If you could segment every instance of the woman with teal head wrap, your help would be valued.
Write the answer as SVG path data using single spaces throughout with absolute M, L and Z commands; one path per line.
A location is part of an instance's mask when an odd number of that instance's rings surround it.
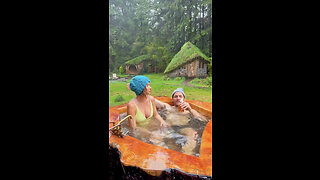
M 134 91 L 136 95 L 140 95 L 143 91 L 148 83 L 150 82 L 149 78 L 148 78 L 145 76 L 135 76 L 130 82 L 130 86 L 129 86 L 132 91 Z
M 151 91 L 150 80 L 148 77 L 139 75 L 132 78 L 129 85 L 130 90 L 132 90 L 137 96 L 128 102 L 127 107 L 127 115 L 131 115 L 132 117 L 130 122 L 129 120 L 129 126 L 134 129 L 138 127 L 146 127 L 151 119 L 154 118 L 160 121 L 160 126 L 167 126 L 167 124 L 161 117 L 158 113 L 156 107 L 155 98 L 151 95 Z

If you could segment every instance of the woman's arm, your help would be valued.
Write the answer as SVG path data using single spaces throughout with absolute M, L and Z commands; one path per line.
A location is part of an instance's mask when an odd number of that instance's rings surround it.
M 129 102 L 127 105 L 127 115 L 131 115 L 131 118 L 129 118 L 129 126 L 134 129 L 136 128 L 136 122 L 135 118 L 136 114 L 136 108 L 133 102 Z

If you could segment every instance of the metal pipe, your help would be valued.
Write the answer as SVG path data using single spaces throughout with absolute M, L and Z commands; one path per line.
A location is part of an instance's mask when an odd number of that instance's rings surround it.
M 120 125 L 122 122 L 130 117 L 131 117 L 133 116 L 129 115 L 127 116 L 123 119 L 116 125 L 108 129 L 110 130 Z

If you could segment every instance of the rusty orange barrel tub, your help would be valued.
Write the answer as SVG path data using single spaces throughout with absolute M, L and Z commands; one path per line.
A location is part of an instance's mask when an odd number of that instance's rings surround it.
M 204 115 L 211 118 L 211 119 L 207 124 L 203 132 L 200 150 L 200 157 L 189 155 L 162 147 L 150 144 L 148 144 L 130 136 L 124 136 L 123 138 L 113 135 L 109 136 L 109 145 L 118 148 L 121 154 L 121 163 L 126 166 L 130 166 L 139 167 L 147 173 L 153 176 L 159 176 L 164 170 L 171 169 L 175 169 L 183 172 L 189 174 L 203 176 L 212 176 L 212 104 L 210 103 L 191 100 L 186 100 L 192 108 Z M 126 113 L 126 104 L 109 108 L 109 128 L 120 121 L 120 114 Z M 173 105 L 171 99 L 172 98 L 161 96 L 155 98 L 163 102 Z

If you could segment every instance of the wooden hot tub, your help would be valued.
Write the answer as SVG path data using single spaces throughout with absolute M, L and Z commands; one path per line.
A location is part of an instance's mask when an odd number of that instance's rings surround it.
M 149 174 L 155 176 L 159 176 L 165 169 L 175 169 L 190 174 L 204 176 L 212 176 L 212 105 L 211 103 L 190 100 L 185 100 L 190 104 L 192 108 L 204 115 L 211 118 L 211 120 L 207 123 L 202 136 L 202 142 L 200 148 L 200 157 L 189 155 L 162 147 L 145 143 L 135 138 L 128 136 L 122 138 L 112 135 L 109 139 L 109 145 L 117 147 L 121 153 L 121 163 L 126 166 L 134 166 L 142 169 Z M 126 113 L 126 104 L 109 108 L 109 122 L 119 122 L 121 113 Z M 172 105 L 171 98 L 161 96 L 163 97 L 154 97 L 157 99 Z M 109 123 L 109 129 L 113 124 Z

